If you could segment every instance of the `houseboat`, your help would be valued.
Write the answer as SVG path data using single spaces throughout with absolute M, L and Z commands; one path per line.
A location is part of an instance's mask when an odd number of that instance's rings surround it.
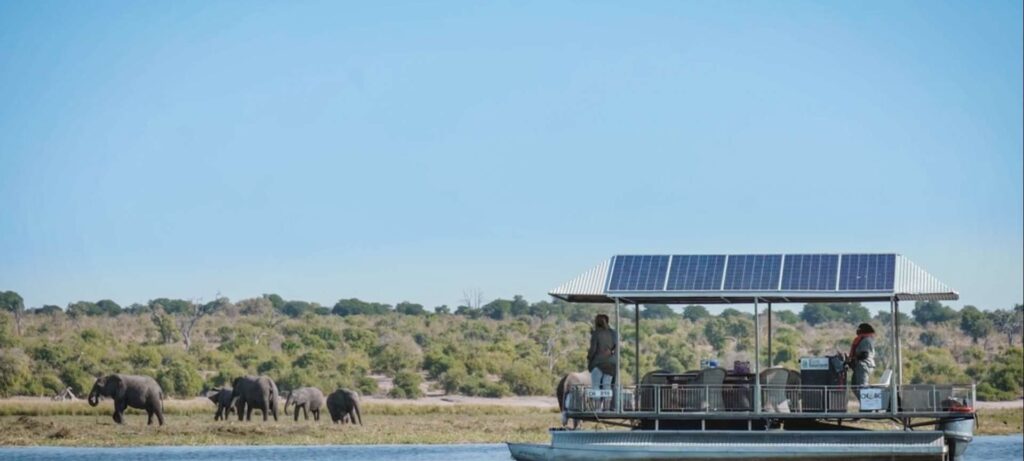
M 824 254 L 662 255 L 616 255 L 550 292 L 552 296 L 570 302 L 614 304 L 614 327 L 621 337 L 622 315 L 633 314 L 635 366 L 629 387 L 619 378 L 611 391 L 575 386 L 565 395 L 568 418 L 618 427 L 622 430 L 550 430 L 551 444 L 507 444 L 513 458 L 522 461 L 573 460 L 700 460 L 743 459 L 960 460 L 973 437 L 975 390 L 973 384 L 912 384 L 904 383 L 899 325 L 900 301 L 957 300 L 960 295 L 902 255 L 891 253 Z M 641 369 L 640 305 L 646 303 L 671 304 L 735 304 L 752 306 L 755 329 L 753 365 L 731 367 L 721 365 L 683 373 Z M 798 369 L 779 368 L 772 363 L 772 306 L 784 303 L 835 303 L 840 302 L 887 303 L 886 336 L 874 339 L 882 364 L 866 386 L 847 385 L 843 356 L 802 357 Z M 622 378 L 622 347 L 617 347 L 617 376 Z

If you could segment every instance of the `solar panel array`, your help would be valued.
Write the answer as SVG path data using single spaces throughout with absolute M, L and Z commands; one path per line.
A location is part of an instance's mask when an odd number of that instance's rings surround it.
M 775 291 L 798 292 L 835 291 L 891 291 L 894 287 L 896 254 L 766 254 L 762 255 L 621 255 L 614 257 L 610 270 L 607 292 L 646 292 L 661 291 L 684 292 L 717 291 Z
M 781 289 L 787 291 L 827 291 L 836 289 L 837 271 L 839 260 L 839 255 L 831 254 L 808 254 L 806 255 L 787 255 L 785 260 L 786 270 L 783 274 Z
M 729 257 L 723 288 L 725 290 L 774 290 L 778 289 L 782 260 L 782 255 L 733 255 Z
M 654 291 L 663 289 L 667 273 L 669 256 L 661 255 L 616 256 L 612 269 L 612 275 L 609 285 L 609 291 Z
M 869 291 L 892 290 L 895 272 L 895 254 L 858 254 L 856 255 L 844 255 L 839 278 L 839 290 L 850 291 Z
M 683 291 L 716 290 L 721 288 L 722 275 L 725 267 L 726 255 L 677 255 L 671 257 L 671 266 L 665 289 L 671 291 Z

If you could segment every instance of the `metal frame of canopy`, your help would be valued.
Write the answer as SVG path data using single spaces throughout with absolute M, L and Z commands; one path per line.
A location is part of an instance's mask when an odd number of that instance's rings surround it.
M 889 298 L 892 329 L 891 336 L 893 354 L 892 361 L 895 371 L 895 376 L 890 382 L 891 395 L 898 395 L 898 386 L 902 385 L 903 373 L 899 324 L 899 300 L 894 295 Z M 615 324 L 617 344 L 621 344 L 621 308 L 623 304 L 634 304 L 634 349 L 635 354 L 634 367 L 634 378 L 636 386 L 640 384 L 640 321 L 639 300 L 616 296 L 611 297 L 615 306 Z M 755 331 L 754 352 L 754 398 L 753 407 L 755 414 L 761 413 L 761 398 L 760 367 L 761 361 L 759 297 L 753 297 Z M 771 323 L 772 302 L 767 302 L 768 323 L 767 328 L 769 367 L 772 367 L 771 350 L 771 340 L 772 336 Z M 658 302 L 666 304 L 694 304 L 693 298 L 659 297 Z M 621 347 L 616 347 L 616 377 L 621 376 Z M 897 398 L 890 398 L 890 411 L 893 416 L 899 414 Z M 622 396 L 622 380 L 616 378 L 615 395 Z M 616 412 L 622 414 L 622 398 L 615 398 Z M 852 302 L 866 302 L 875 301 L 875 298 L 850 298 Z M 718 302 L 721 304 L 747 304 L 741 302 L 731 303 Z
M 959 300 L 958 293 L 939 281 L 902 255 L 884 254 L 892 257 L 892 285 L 883 290 L 841 290 L 840 279 L 842 262 L 846 256 L 859 255 L 828 254 L 837 258 L 835 290 L 784 290 L 782 280 L 787 255 L 782 255 L 777 289 L 757 290 L 725 290 L 726 269 L 722 269 L 721 289 L 690 291 L 667 291 L 670 268 L 665 268 L 665 289 L 640 291 L 611 290 L 614 263 L 619 256 L 615 256 L 573 280 L 552 291 L 551 296 L 570 302 L 614 303 L 617 340 L 621 345 L 621 308 L 623 303 L 634 305 L 635 338 L 635 366 L 634 373 L 636 384 L 640 385 L 640 318 L 639 305 L 650 303 L 679 304 L 753 304 L 755 328 L 754 377 L 754 413 L 761 413 L 761 385 L 760 380 L 761 362 L 760 303 L 766 303 L 768 312 L 768 330 L 769 368 L 772 364 L 771 353 L 772 334 L 771 313 L 773 303 L 854 302 L 890 302 L 892 361 L 895 373 L 889 384 L 891 395 L 898 396 L 898 388 L 903 382 L 903 374 L 899 318 L 899 300 Z M 616 376 L 621 376 L 621 346 L 616 351 Z M 897 398 L 890 398 L 891 417 L 899 414 Z M 615 395 L 622 395 L 622 379 L 616 379 Z M 622 398 L 615 398 L 615 411 L 622 414 Z M 673 255 L 667 255 L 670 267 Z M 724 255 L 727 267 L 730 255 Z

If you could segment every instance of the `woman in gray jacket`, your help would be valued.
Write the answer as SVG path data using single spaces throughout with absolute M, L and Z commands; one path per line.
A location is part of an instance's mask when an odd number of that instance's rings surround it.
M 615 352 L 617 345 L 617 332 L 609 327 L 609 317 L 604 314 L 600 314 L 595 317 L 594 328 L 591 333 L 590 344 L 588 352 L 588 368 L 591 374 L 591 384 L 594 389 L 611 390 L 615 376 L 616 366 L 616 359 Z M 606 400 L 601 397 L 599 408 L 604 408 Z

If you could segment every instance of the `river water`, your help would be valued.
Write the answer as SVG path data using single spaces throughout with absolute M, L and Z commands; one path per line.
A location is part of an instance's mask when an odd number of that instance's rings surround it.
M 244 446 L 89 448 L 39 447 L 0 448 L 0 461 L 53 461 L 60 460 L 93 461 L 243 461 L 267 460 L 310 461 L 342 460 L 349 461 L 505 461 L 512 460 L 504 444 L 483 445 L 405 445 L 361 446 Z M 967 450 L 967 461 L 1020 461 L 1024 455 L 1024 436 L 1018 434 L 1010 436 L 977 436 Z

